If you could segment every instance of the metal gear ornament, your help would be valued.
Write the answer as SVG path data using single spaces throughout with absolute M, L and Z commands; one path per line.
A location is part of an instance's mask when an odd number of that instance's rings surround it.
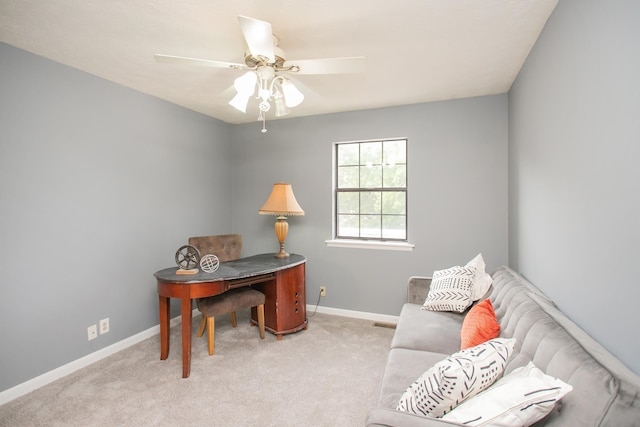
M 200 255 L 199 251 L 196 247 L 189 245 L 184 245 L 178 249 L 175 255 L 175 260 L 177 264 L 181 269 L 188 270 L 194 269 L 198 266 L 200 259 Z

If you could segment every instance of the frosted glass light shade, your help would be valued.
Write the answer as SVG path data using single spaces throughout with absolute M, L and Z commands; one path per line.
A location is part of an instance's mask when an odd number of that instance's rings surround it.
M 239 92 L 229 101 L 230 106 L 231 105 L 238 110 L 246 114 L 246 110 L 249 99 L 251 95 L 252 94 L 246 95 Z
M 249 94 L 249 95 L 253 93 L 255 89 L 255 87 L 257 80 L 257 75 L 254 71 L 250 71 L 234 80 L 234 87 L 238 93 Z
M 275 106 L 275 116 L 280 117 L 284 116 L 290 113 L 290 111 L 286 106 L 284 97 L 280 90 L 275 90 L 273 97 L 274 102 Z
M 304 100 L 304 96 L 295 86 L 295 85 L 288 80 L 282 80 L 282 88 L 284 95 L 285 99 L 285 103 L 287 107 L 292 108 L 297 106 Z

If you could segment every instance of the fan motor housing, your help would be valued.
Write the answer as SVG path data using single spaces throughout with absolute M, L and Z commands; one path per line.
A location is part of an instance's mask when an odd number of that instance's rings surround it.
M 261 65 L 265 65 L 270 66 L 276 68 L 284 68 L 284 63 L 286 60 L 282 57 L 278 55 L 275 55 L 275 61 L 272 63 L 266 62 L 269 60 L 265 58 L 257 58 L 253 56 L 249 53 L 245 53 L 245 64 L 249 67 L 254 68 Z

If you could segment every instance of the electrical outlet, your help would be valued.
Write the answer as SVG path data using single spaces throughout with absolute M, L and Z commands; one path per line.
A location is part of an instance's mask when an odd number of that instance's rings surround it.
M 327 291 L 325 286 L 321 286 L 320 289 L 320 296 L 322 297 L 326 297 L 327 293 L 326 291 Z
M 101 335 L 106 333 L 109 332 L 109 318 L 105 318 L 105 319 L 100 320 L 99 325 L 99 332 Z
M 97 330 L 97 326 L 95 325 L 96 324 L 92 325 L 87 328 L 88 340 L 90 341 L 96 338 L 97 338 L 98 334 Z

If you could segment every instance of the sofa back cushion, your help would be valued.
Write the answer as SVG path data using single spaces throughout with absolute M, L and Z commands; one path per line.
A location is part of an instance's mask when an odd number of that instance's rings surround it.
M 574 426 L 635 425 L 640 419 L 640 379 L 625 367 L 557 309 L 553 303 L 535 287 L 505 267 L 493 274 L 494 282 L 489 295 L 500 324 L 502 337 L 517 338 L 514 353 L 505 370 L 505 374 L 531 361 L 544 372 L 573 386 L 573 391 L 566 396 L 556 411 L 542 421 L 543 425 L 556 426 Z

